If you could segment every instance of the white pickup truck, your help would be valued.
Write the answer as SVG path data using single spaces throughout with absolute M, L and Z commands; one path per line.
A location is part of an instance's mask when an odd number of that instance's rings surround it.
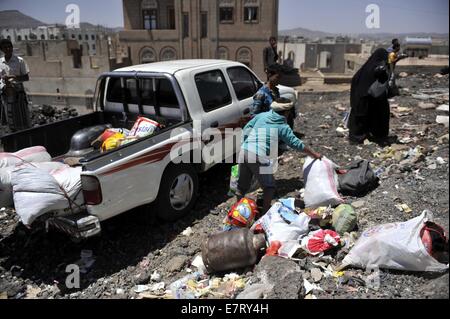
M 100 222 L 135 208 L 155 202 L 158 216 L 167 222 L 179 219 L 190 211 L 195 203 L 198 187 L 198 175 L 238 152 L 240 137 L 227 129 L 241 128 L 249 119 L 254 94 L 263 84 L 254 73 L 243 64 L 221 60 L 180 60 L 127 67 L 100 76 L 96 90 L 94 113 L 9 135 L 2 138 L 5 152 L 13 152 L 26 147 L 40 145 L 45 146 L 55 160 L 70 156 L 81 156 L 82 173 L 81 178 L 86 211 L 66 216 L 56 212 L 47 217 L 48 223 L 78 238 L 85 238 L 101 233 Z M 165 125 L 163 129 L 153 135 L 104 153 L 91 149 L 90 144 L 97 136 L 91 134 L 105 128 L 101 125 L 130 129 L 140 115 Z M 186 159 L 186 155 L 195 158 L 200 148 L 208 148 L 207 155 L 185 163 L 179 163 L 180 157 L 174 156 L 175 150 Z M 297 102 L 297 93 L 293 88 L 279 86 L 281 95 Z M 212 129 L 217 129 L 211 134 L 203 134 Z M 202 139 L 204 143 L 195 143 Z M 225 148 L 226 152 L 217 151 Z

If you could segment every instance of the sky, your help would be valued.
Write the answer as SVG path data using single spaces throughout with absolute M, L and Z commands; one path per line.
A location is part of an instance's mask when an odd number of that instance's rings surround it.
M 429 32 L 448 33 L 449 21 L 449 0 L 280 0 L 279 29 L 283 30 L 301 27 L 313 30 L 337 33 L 358 33 L 381 32 L 397 33 L 416 32 Z M 113 27 L 123 26 L 122 0 L 0 0 L 0 10 L 18 10 L 39 20 L 49 23 L 63 23 L 68 15 L 65 11 L 66 5 L 73 3 L 80 6 L 81 21 Z M 365 8 L 370 4 L 377 4 L 380 8 L 380 29 L 367 29 L 365 21 L 368 15 Z

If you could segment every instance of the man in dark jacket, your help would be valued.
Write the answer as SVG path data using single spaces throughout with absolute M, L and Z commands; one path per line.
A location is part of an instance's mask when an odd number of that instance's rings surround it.
M 269 68 L 277 63 L 279 59 L 279 56 L 277 50 L 277 40 L 275 37 L 271 37 L 269 41 L 270 42 L 270 46 L 266 47 L 263 52 L 263 57 L 264 69 L 266 73 Z

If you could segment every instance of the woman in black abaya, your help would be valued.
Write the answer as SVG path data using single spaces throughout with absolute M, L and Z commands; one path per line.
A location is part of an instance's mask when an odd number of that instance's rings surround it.
M 377 80 L 384 84 L 389 78 L 388 70 L 386 66 L 388 61 L 388 54 L 387 50 L 380 48 L 375 51 L 369 59 L 355 75 L 352 80 L 351 91 L 351 111 L 348 125 L 350 132 L 350 142 L 359 144 L 368 139 L 381 144 L 387 143 L 389 133 L 390 117 L 390 107 L 387 94 L 377 98 L 375 98 L 369 95 L 369 90 L 373 83 Z

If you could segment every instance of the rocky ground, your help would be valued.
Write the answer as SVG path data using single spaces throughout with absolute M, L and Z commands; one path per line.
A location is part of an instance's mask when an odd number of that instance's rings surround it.
M 30 232 L 19 225 L 12 210 L 0 210 L 0 298 L 157 298 L 170 298 L 163 292 L 170 284 L 196 269 L 190 264 L 201 251 L 201 245 L 207 235 L 221 231 L 223 219 L 234 201 L 227 197 L 230 165 L 220 165 L 201 177 L 200 198 L 191 215 L 176 223 L 163 224 L 155 220 L 149 209 L 139 209 L 105 222 L 101 236 L 82 243 L 74 243 L 63 234 L 51 232 L 47 234 L 37 229 Z M 399 85 L 403 87 L 402 96 L 391 101 L 393 114 L 390 131 L 402 141 L 388 149 L 372 144 L 354 146 L 349 144 L 341 127 L 344 114 L 349 109 L 349 92 L 308 93 L 302 96 L 301 116 L 297 122 L 297 130 L 305 134 L 304 141 L 343 167 L 358 158 L 371 160 L 373 167 L 381 173 L 381 186 L 363 198 L 345 198 L 355 206 L 358 214 L 358 234 L 369 226 L 408 220 L 419 215 L 426 209 L 433 212 L 436 222 L 449 231 L 449 159 L 448 128 L 436 122 L 436 115 L 447 115 L 436 110 L 439 105 L 448 103 L 448 77 L 418 74 L 399 79 Z M 348 268 L 340 277 L 326 276 L 325 268 L 338 265 L 345 255 L 345 250 L 322 258 L 310 257 L 295 261 L 275 257 L 263 258 L 257 266 L 235 271 L 239 277 L 217 275 L 215 288 L 205 294 L 205 298 L 234 298 L 246 287 L 261 288 L 258 297 L 275 298 L 331 298 L 342 299 L 365 298 L 449 298 L 449 274 L 417 273 L 381 270 L 379 290 L 366 287 L 366 271 Z M 290 152 L 283 155 L 282 164 L 277 174 L 278 186 L 277 192 L 280 198 L 293 197 L 304 187 L 302 173 L 302 154 Z M 81 251 L 91 251 L 93 264 L 87 266 L 81 277 L 81 289 L 70 290 L 65 287 L 66 266 L 79 261 Z M 304 279 L 321 287 L 306 294 Z M 407 204 L 413 211 L 408 213 L 397 208 L 398 204 Z M 404 156 L 411 148 L 419 151 L 409 157 Z

